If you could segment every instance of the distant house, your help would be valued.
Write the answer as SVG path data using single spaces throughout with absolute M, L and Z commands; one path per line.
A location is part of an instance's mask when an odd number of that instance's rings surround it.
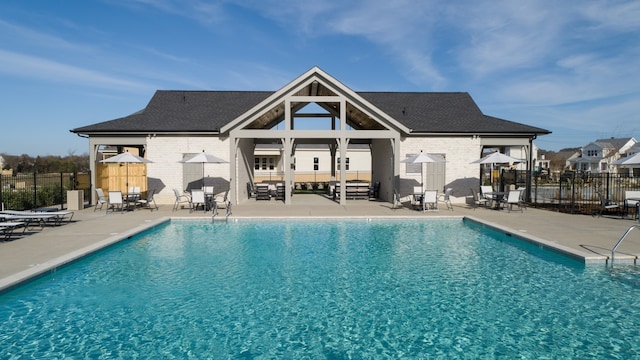
M 533 169 L 531 144 L 539 135 L 550 134 L 547 130 L 483 114 L 469 94 L 462 92 L 376 92 L 354 91 L 316 66 L 276 91 L 157 91 L 144 109 L 124 117 L 74 129 L 73 133 L 88 137 L 92 182 L 95 187 L 100 155 L 103 150 L 115 147 L 120 152 L 127 148 L 136 148 L 139 154 L 152 161 L 140 171 L 149 187 L 158 191 L 157 203 L 172 203 L 174 199 L 173 188 L 186 189 L 201 179 L 210 178 L 218 189 L 228 189 L 232 203 L 249 201 L 250 185 L 275 174 L 285 186 L 285 204 L 291 204 L 292 189 L 301 176 L 319 175 L 324 170 L 341 185 L 340 203 L 345 204 L 346 182 L 361 169 L 367 169 L 371 182 L 380 183 L 379 200 L 391 202 L 413 193 L 415 185 L 442 191 L 445 186 L 454 188 L 453 202 L 464 202 L 471 193 L 470 188 L 479 187 L 481 166 L 473 163 L 488 149 L 496 149 L 523 160 L 519 166 L 527 170 Z M 180 161 L 186 157 L 203 151 L 229 161 L 225 164 L 209 164 L 193 167 Z M 417 166 L 402 162 L 421 152 L 437 156 L 446 161 Z M 119 188 L 124 190 L 124 182 L 120 181 Z
M 572 170 L 589 172 L 594 173 L 617 173 L 618 167 L 611 164 L 617 160 L 637 143 L 636 139 L 632 138 L 619 138 L 599 139 L 584 146 L 581 150 L 580 155 L 569 160 Z
M 640 164 L 636 165 L 623 165 L 625 166 L 619 165 L 618 168 L 618 173 L 624 174 L 628 172 L 629 175 L 636 177 L 640 177 Z M 640 153 L 640 143 L 636 143 L 628 149 L 624 155 L 627 157 L 630 157 Z

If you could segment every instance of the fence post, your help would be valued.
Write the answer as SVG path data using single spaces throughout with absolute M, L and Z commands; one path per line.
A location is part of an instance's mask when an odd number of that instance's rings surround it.
M 33 179 L 33 208 L 37 208 L 37 168 L 38 167 L 34 166 Z
M 575 213 L 575 206 L 576 186 L 576 175 L 574 172 L 572 178 L 571 194 L 570 213 L 573 214 Z
M 60 172 L 60 209 L 63 210 L 64 208 L 64 193 L 63 184 L 64 186 L 63 179 L 63 172 Z

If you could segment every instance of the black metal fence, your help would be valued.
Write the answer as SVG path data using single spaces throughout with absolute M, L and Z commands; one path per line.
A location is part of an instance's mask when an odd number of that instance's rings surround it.
M 67 191 L 72 190 L 82 190 L 84 195 L 84 199 L 90 199 L 91 192 L 90 177 L 88 173 L 50 173 L 44 174 L 34 173 L 32 174 L 20 174 L 8 176 L 4 175 L 0 176 L 0 204 L 4 209 L 21 210 L 26 210 L 45 207 L 56 207 L 62 209 L 66 208 L 67 200 Z
M 529 173 L 525 171 L 507 170 L 502 172 L 500 182 L 501 190 L 507 190 L 510 185 L 518 187 L 526 187 L 527 177 L 531 175 L 532 183 L 531 190 L 527 195 L 527 202 L 532 206 L 551 209 L 561 212 L 576 214 L 587 214 L 591 215 L 598 212 L 600 208 L 599 192 L 608 200 L 624 205 L 625 191 L 640 191 L 640 177 L 623 174 L 616 174 L 604 173 L 594 174 L 586 172 L 565 172 L 559 177 L 559 181 L 554 181 L 547 177 Z

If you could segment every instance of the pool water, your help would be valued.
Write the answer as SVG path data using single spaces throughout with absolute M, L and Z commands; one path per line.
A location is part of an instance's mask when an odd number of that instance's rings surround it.
M 32 358 L 151 359 L 249 359 L 494 358 L 553 359 L 562 358 L 640 358 L 640 276 L 630 268 L 619 267 L 614 271 L 598 266 L 588 266 L 510 237 L 461 220 L 337 220 L 289 221 L 245 221 L 222 223 L 175 221 L 148 231 L 13 290 L 0 295 L 0 357 L 4 359 Z

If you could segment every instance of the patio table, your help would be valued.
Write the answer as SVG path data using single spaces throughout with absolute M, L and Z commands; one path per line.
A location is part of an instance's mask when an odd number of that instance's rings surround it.
M 507 193 L 508 192 L 487 192 L 486 195 L 489 195 L 494 203 L 493 209 L 497 210 L 501 210 L 503 208 L 499 205 L 501 204 L 504 197 Z

